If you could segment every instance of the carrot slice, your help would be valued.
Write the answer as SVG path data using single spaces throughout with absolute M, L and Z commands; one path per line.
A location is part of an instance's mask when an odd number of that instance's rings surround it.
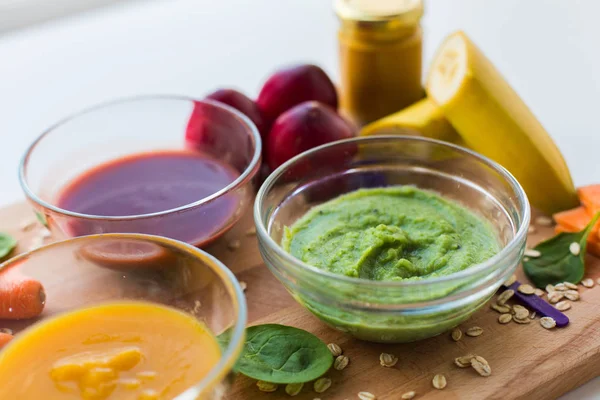
M 575 231 L 580 231 L 584 229 L 591 220 L 592 215 L 590 215 L 585 207 L 580 207 L 573 209 L 564 211 L 554 214 L 553 217 L 557 224 L 569 229 L 570 232 Z M 597 224 L 593 231 L 595 231 L 599 225 Z
M 31 318 L 39 316 L 44 309 L 46 296 L 42 284 L 36 280 L 25 276 L 17 272 L 8 270 L 0 275 L 0 319 L 9 319 L 14 320 Z
M 8 343 L 13 337 L 13 335 L 6 333 L 0 332 L 0 349 Z
M 582 187 L 577 190 L 577 194 L 581 202 L 588 211 L 589 213 L 594 214 L 600 210 L 600 184 L 595 184 Z
M 587 252 L 597 257 L 600 257 L 600 243 L 596 241 L 588 241 L 587 246 Z

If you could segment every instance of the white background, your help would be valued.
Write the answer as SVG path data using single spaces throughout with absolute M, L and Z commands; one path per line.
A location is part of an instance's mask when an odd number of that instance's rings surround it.
M 329 0 L 152 0 L 118 5 L 0 36 L 0 206 L 23 199 L 17 180 L 17 164 L 28 144 L 53 122 L 79 109 L 116 97 L 141 94 L 166 93 L 200 96 L 218 87 L 234 86 L 255 97 L 263 79 L 278 66 L 296 62 L 315 62 L 337 77 L 336 19 Z M 545 125 L 563 152 L 578 186 L 600 181 L 600 135 L 598 131 L 600 112 L 600 0 L 428 0 L 425 19 L 425 57 L 427 63 L 444 36 L 457 29 L 464 29 L 493 61 Z M 595 380 L 565 398 L 570 400 L 600 398 L 600 379 Z

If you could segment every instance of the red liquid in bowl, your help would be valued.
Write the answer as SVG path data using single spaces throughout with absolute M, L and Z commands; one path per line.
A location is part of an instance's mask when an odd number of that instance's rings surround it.
M 240 174 L 234 169 L 205 154 L 194 151 L 163 151 L 132 155 L 100 165 L 82 174 L 67 185 L 61 193 L 57 202 L 58 207 L 70 211 L 88 215 L 121 217 L 155 213 L 187 205 L 208 197 L 232 183 Z M 77 236 L 107 232 L 129 232 L 158 234 L 198 245 L 209 240 L 210 235 L 222 233 L 227 224 L 231 224 L 239 200 L 237 194 L 229 193 L 208 203 L 181 213 L 175 213 L 153 218 L 112 220 L 92 219 L 80 219 L 71 221 L 68 228 L 70 235 Z

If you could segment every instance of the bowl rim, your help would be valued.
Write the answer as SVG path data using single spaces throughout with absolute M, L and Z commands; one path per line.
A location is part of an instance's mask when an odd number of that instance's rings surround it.
M 434 139 L 416 136 L 402 135 L 375 135 L 371 136 L 361 136 L 325 144 L 304 152 L 292 158 L 280 166 L 267 178 L 258 191 L 254 205 L 254 217 L 258 239 L 265 244 L 267 248 L 273 251 L 293 268 L 324 278 L 364 287 L 383 288 L 416 288 L 459 280 L 486 270 L 491 270 L 510 254 L 518 250 L 525 239 L 531 216 L 530 205 L 526 193 L 515 177 L 505 168 L 498 163 L 476 152 L 454 144 Z M 275 181 L 297 162 L 323 150 L 351 143 L 382 142 L 404 142 L 408 141 L 429 143 L 449 148 L 478 160 L 500 174 L 513 189 L 517 195 L 517 201 L 523 205 L 520 214 L 522 218 L 521 225 L 511 240 L 497 253 L 489 259 L 458 272 L 449 275 L 427 278 L 419 280 L 389 281 L 380 281 L 357 278 L 337 274 L 315 267 L 300 260 L 288 253 L 270 236 L 261 216 L 262 206 L 267 193 L 272 187 Z
M 84 108 L 59 120 L 44 130 L 27 148 L 19 163 L 18 172 L 19 183 L 27 198 L 43 208 L 62 215 L 82 219 L 112 221 L 129 221 L 157 217 L 182 212 L 210 202 L 240 187 L 253 178 L 258 172 L 262 155 L 262 140 L 258 129 L 250 119 L 238 110 L 221 102 L 209 99 L 199 99 L 192 97 L 180 95 L 145 95 L 121 97 Z M 57 129 L 73 120 L 99 110 L 130 103 L 142 103 L 148 101 L 162 101 L 160 100 L 186 102 L 207 104 L 221 109 L 229 113 L 247 127 L 254 144 L 254 152 L 250 163 L 238 177 L 232 182 L 218 191 L 197 201 L 169 209 L 151 213 L 120 216 L 107 216 L 81 213 L 68 210 L 54 205 L 40 198 L 30 187 L 27 180 L 27 164 L 34 150 L 39 143 Z
M 229 372 L 233 370 L 234 366 L 242 352 L 245 338 L 245 332 L 248 315 L 247 304 L 244 293 L 237 279 L 231 270 L 215 257 L 204 251 L 189 244 L 176 240 L 154 235 L 131 233 L 104 233 L 71 238 L 66 240 L 51 243 L 18 255 L 0 263 L 0 270 L 19 263 L 34 254 L 43 253 L 49 249 L 68 245 L 79 242 L 94 241 L 107 238 L 120 239 L 132 239 L 152 242 L 170 246 L 199 258 L 205 263 L 211 265 L 212 269 L 219 277 L 225 285 L 229 293 L 233 298 L 237 306 L 237 314 L 228 345 L 220 357 L 218 363 L 213 366 L 207 375 L 198 382 L 194 384 L 178 395 L 175 399 L 180 400 L 194 399 L 208 388 L 222 381 Z M 39 322 L 38 320 L 32 326 Z

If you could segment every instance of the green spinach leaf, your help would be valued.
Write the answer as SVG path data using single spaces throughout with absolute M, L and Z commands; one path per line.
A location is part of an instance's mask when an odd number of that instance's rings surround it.
M 216 337 L 216 339 L 220 348 L 223 352 L 226 350 L 229 345 L 231 338 L 232 328 L 229 328 Z
M 13 237 L 9 235 L 4 233 L 0 233 L 0 260 L 1 260 L 10 254 L 17 244 L 17 242 Z
M 580 232 L 572 233 L 560 233 L 546 241 L 540 243 L 534 249 L 542 254 L 536 258 L 529 258 L 527 261 L 523 260 L 523 267 L 526 274 L 531 281 L 539 288 L 543 288 L 548 284 L 555 284 L 566 281 L 576 284 L 580 282 L 584 275 L 585 269 L 585 259 L 587 239 L 597 221 L 600 216 L 599 212 L 592 219 L 586 228 Z M 575 255 L 570 252 L 570 245 L 574 242 L 580 244 L 580 251 L 578 255 Z
M 47 228 L 48 228 L 48 223 L 46 219 L 45 215 L 37 211 L 35 211 L 35 215 L 37 219 L 41 224 Z
M 294 327 L 275 324 L 266 324 L 249 327 L 246 331 L 246 340 L 243 352 L 236 366 L 237 371 L 251 378 L 278 384 L 299 383 L 307 382 L 318 378 L 329 370 L 333 362 L 333 357 L 326 345 L 320 339 L 308 332 Z

